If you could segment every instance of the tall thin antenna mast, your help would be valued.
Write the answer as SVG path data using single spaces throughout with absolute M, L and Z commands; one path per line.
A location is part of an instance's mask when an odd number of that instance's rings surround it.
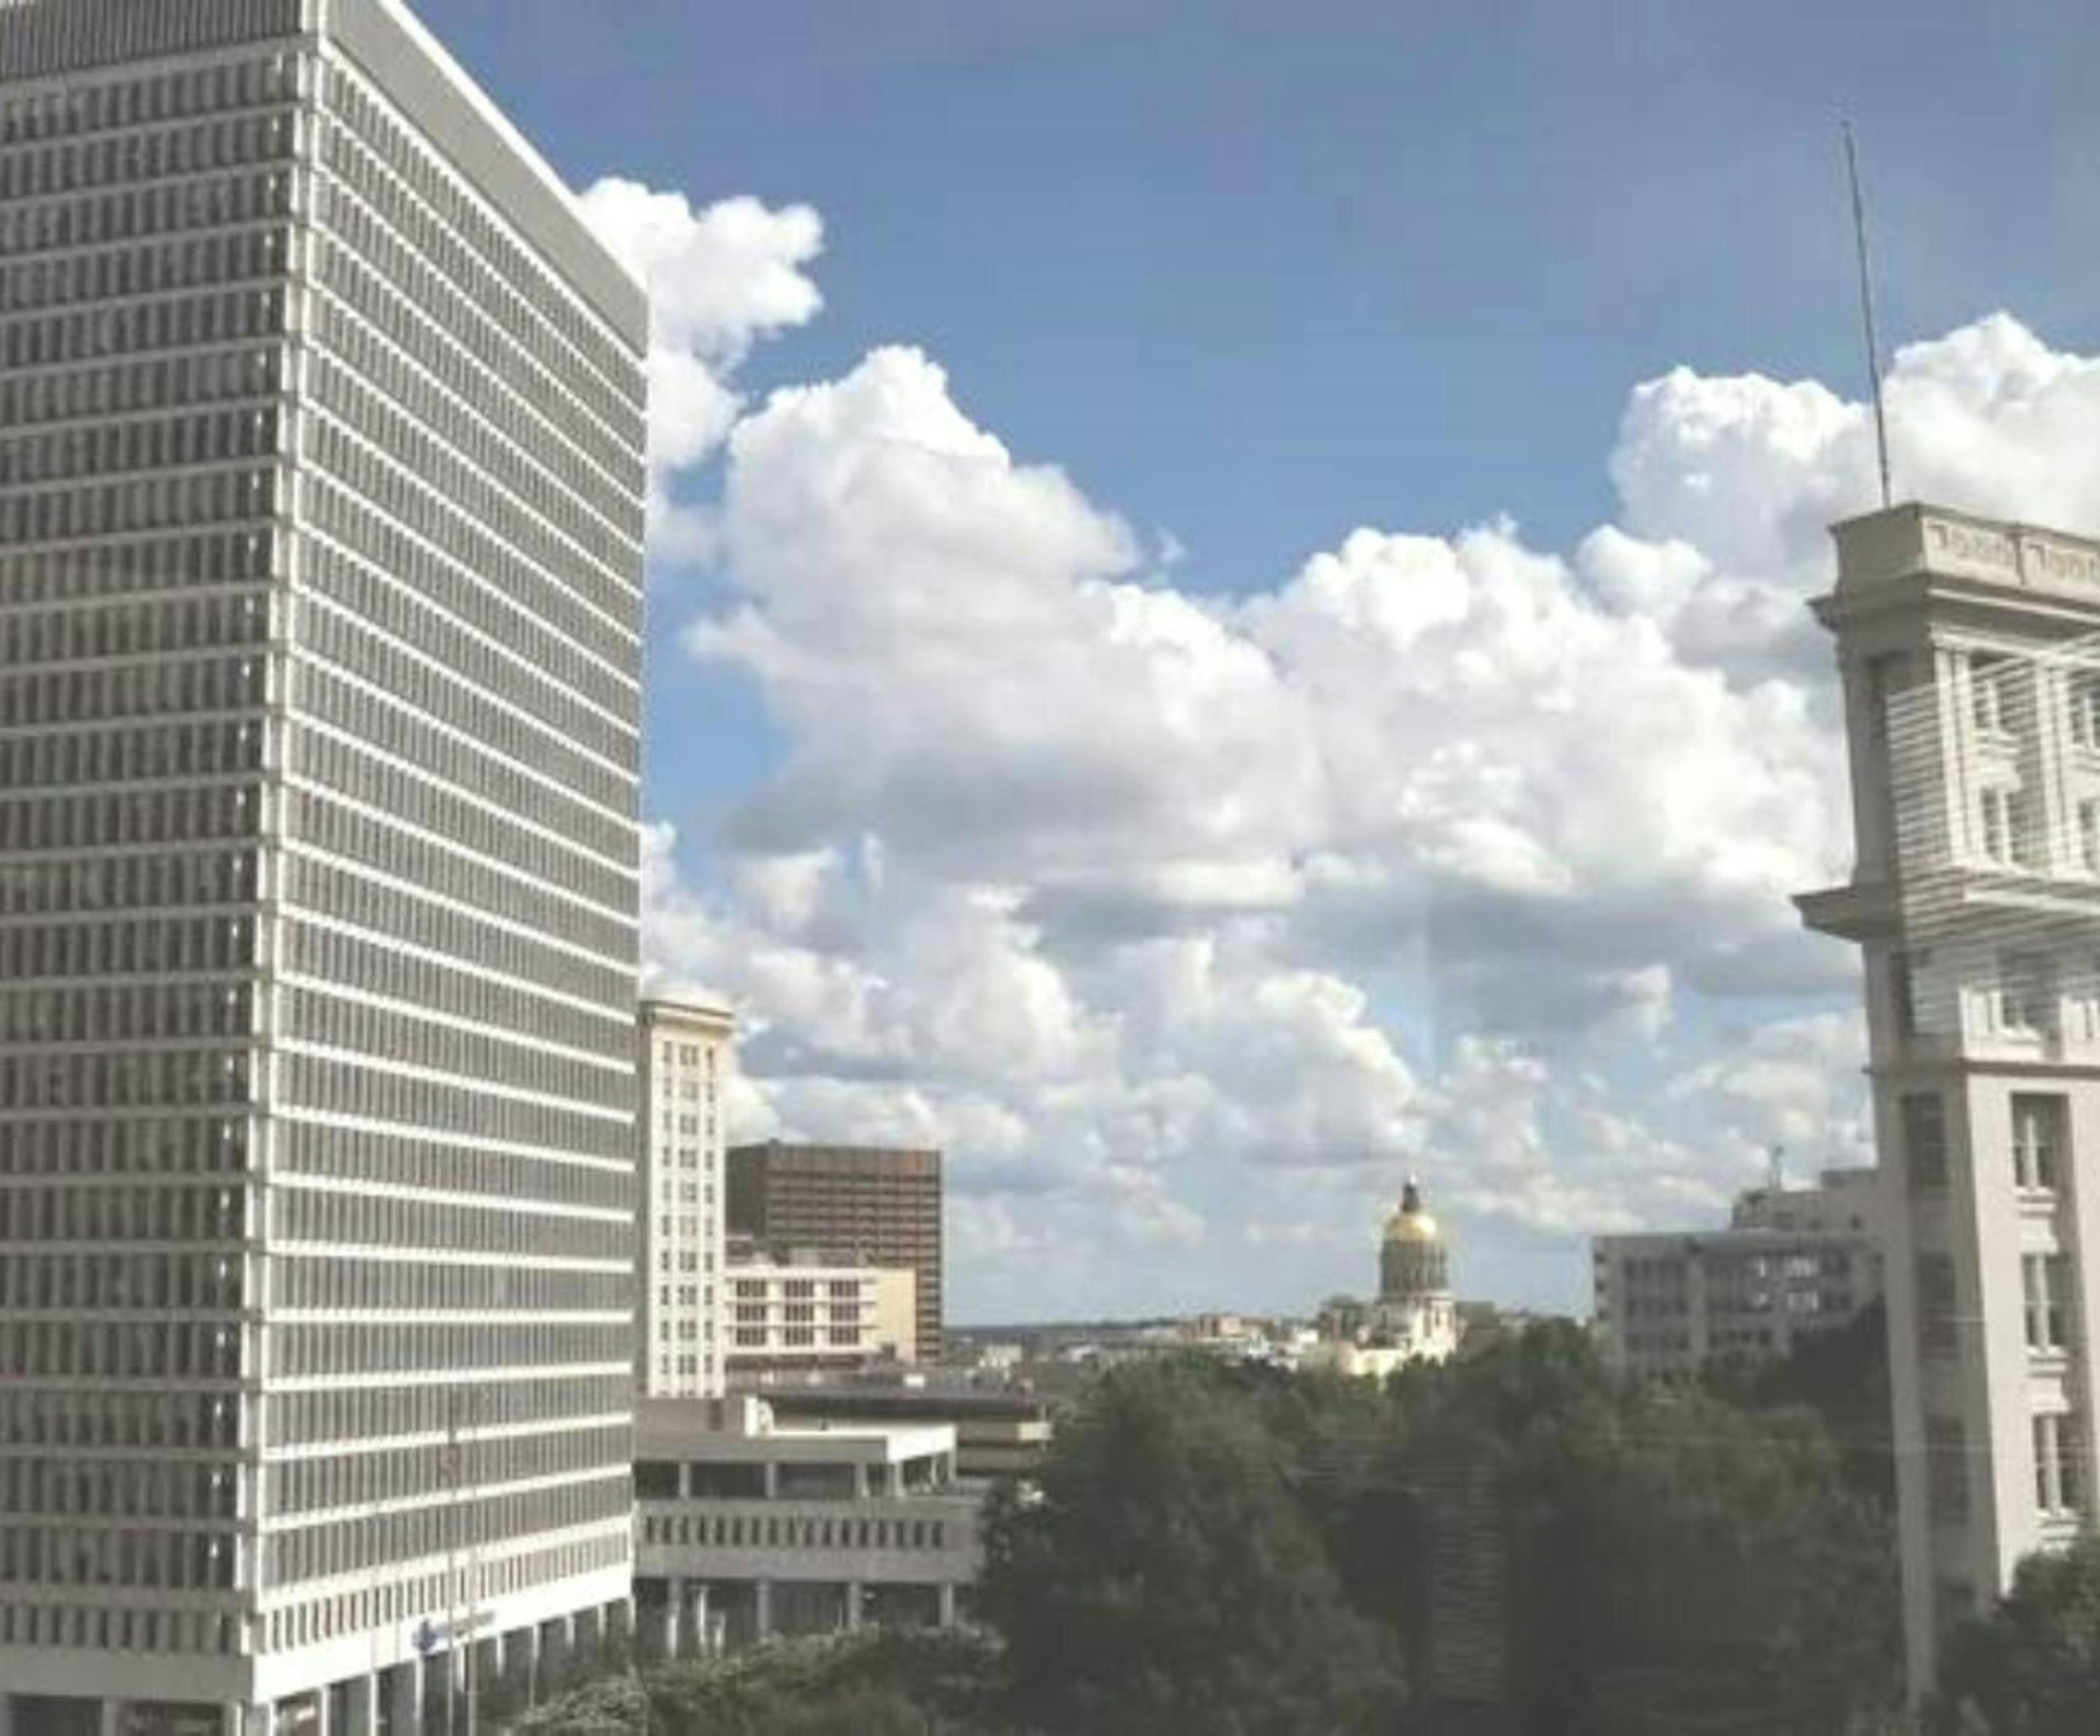
M 1847 166 L 1855 236 L 1864 340 L 1874 414 L 1882 507 L 1886 510 L 1892 504 L 1889 450 L 1870 270 L 1868 245 L 1855 135 L 1850 121 L 1841 121 Z

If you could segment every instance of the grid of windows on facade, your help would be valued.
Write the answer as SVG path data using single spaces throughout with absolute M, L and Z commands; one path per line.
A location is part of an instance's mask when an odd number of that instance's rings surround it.
M 714 1040 L 692 1041 L 678 1036 L 653 1036 L 651 1168 L 654 1197 L 647 1203 L 654 1270 L 650 1274 L 645 1354 L 651 1359 L 655 1389 L 664 1392 L 711 1390 L 720 1380 L 718 1339 L 712 1329 L 721 1252 L 720 1177 L 714 1155 L 721 1148 L 719 1044 Z

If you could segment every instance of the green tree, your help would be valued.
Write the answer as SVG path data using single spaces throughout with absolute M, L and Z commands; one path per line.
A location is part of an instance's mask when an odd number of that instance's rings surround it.
M 1928 1723 L 1936 1736 L 2087 1736 L 2100 1725 L 2100 1538 L 2087 1533 L 2063 1553 L 2032 1556 L 2022 1562 L 2011 1589 L 1986 1618 L 1968 1624 L 1950 1637 L 1942 1664 L 1940 1698 Z
M 1350 1608 L 1301 1487 L 1289 1443 L 1242 1379 L 1209 1363 L 1176 1359 L 1116 1369 L 1100 1377 L 1062 1420 L 1035 1491 L 999 1502 L 989 1526 L 982 1608 L 1004 1637 L 1017 1721 L 1030 1729 L 1088 1736 L 1343 1736 L 1394 1730 L 1403 1703 L 1397 1645 L 1391 1632 Z

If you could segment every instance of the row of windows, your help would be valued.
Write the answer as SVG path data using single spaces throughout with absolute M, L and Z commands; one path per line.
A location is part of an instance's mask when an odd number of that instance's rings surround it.
M 218 349 L 161 356 L 141 360 L 53 373 L 0 377 L 0 428 L 15 429 L 42 423 L 155 413 L 192 404 L 274 399 L 281 387 L 283 351 L 275 346 L 245 350 Z M 24 478 L 16 454 L 30 443 L 19 440 L 0 444 L 0 487 Z
M 104 1599 L 90 1604 L 29 1603 L 11 1600 L 0 1590 L 0 1645 L 36 1648 L 74 1648 L 152 1654 L 232 1654 L 241 1627 L 237 1616 L 222 1610 L 161 1610 L 113 1607 Z
M 185 983 L 170 987 L 103 986 L 67 990 L 0 991 L 0 1042 L 29 1045 L 66 1042 L 183 1040 L 247 1036 L 254 1029 L 254 991 L 245 983 Z
M 600 1306 L 615 1310 L 628 1307 L 634 1226 L 633 1218 L 584 1218 L 508 1210 L 501 1197 L 485 1206 L 299 1187 L 285 1189 L 278 1201 L 274 1230 L 282 1242 L 402 1250 L 457 1251 L 508 1255 L 521 1261 L 543 1259 L 620 1262 L 623 1270 L 608 1274 Z M 408 1274 L 395 1266 L 381 1275 L 405 1280 Z
M 277 170 L 142 184 L 101 194 L 25 205 L 0 202 L 0 255 L 95 245 L 101 242 L 286 218 L 292 214 L 293 178 L 288 171 Z
M 638 539 L 615 531 L 560 489 L 536 480 L 517 460 L 510 442 L 489 441 L 492 449 L 512 459 L 498 479 L 436 437 L 420 415 L 412 417 L 364 384 L 348 369 L 320 356 L 307 382 L 314 399 L 386 453 L 544 568 L 632 630 L 638 625 L 640 598 L 633 578 L 639 557 Z M 527 495 L 508 486 L 513 475 L 526 484 Z
M 522 654 L 499 637 L 469 625 L 390 572 L 379 571 L 316 538 L 302 543 L 302 587 L 409 647 L 450 676 L 455 690 L 479 690 L 535 718 L 554 737 L 589 755 L 616 767 L 621 790 L 630 791 L 638 774 L 638 731 L 585 701 L 561 671 Z M 439 688 L 404 669 L 385 682 L 390 690 L 411 695 L 446 721 L 457 722 Z M 310 637 L 320 633 L 320 611 L 310 611 L 303 619 Z M 633 797 L 624 794 L 608 805 L 624 808 Z
M 280 1106 L 407 1124 L 435 1133 L 456 1133 L 588 1157 L 630 1157 L 633 1129 L 628 1121 L 540 1104 L 457 1084 L 421 1080 L 384 1071 L 365 1062 L 342 1062 L 317 1055 L 293 1054 L 284 1058 L 279 1075 Z
M 460 1423 L 459 1387 L 451 1380 L 425 1385 L 381 1384 L 347 1389 L 286 1392 L 274 1396 L 270 1411 L 271 1445 L 283 1448 L 339 1442 L 352 1443 L 446 1433 Z M 629 1414 L 633 1398 L 631 1372 L 624 1369 L 598 1375 L 547 1376 L 535 1370 L 519 1371 L 519 1377 L 481 1380 L 474 1386 L 473 1425 L 486 1429 L 536 1426 L 567 1420 L 585 1420 Z
M 571 796 L 627 817 L 633 814 L 637 780 L 633 774 L 579 751 L 573 739 L 510 705 L 500 703 L 462 674 L 428 657 L 428 647 L 418 643 L 416 654 L 374 634 L 364 621 L 330 603 L 302 601 L 296 637 L 301 648 L 354 673 L 423 722 L 441 724 L 489 753 L 499 753 L 534 771 L 558 796 Z
M 249 1128 L 245 1120 L 193 1115 L 179 1119 L 152 1116 L 0 1121 L 0 1173 L 18 1182 L 32 1176 L 181 1176 L 241 1172 L 248 1162 Z M 136 1190 L 113 1190 L 110 1199 L 135 1199 Z
M 634 876 L 570 841 L 527 827 L 493 805 L 456 793 L 406 766 L 379 758 L 364 742 L 322 732 L 309 726 L 294 731 L 287 768 L 294 775 L 448 841 L 458 849 L 492 859 L 543 883 L 563 889 L 610 909 L 633 908 Z M 621 855 L 631 863 L 638 848 L 638 834 L 624 827 Z
M 639 943 L 636 926 L 608 912 L 562 897 L 522 874 L 507 873 L 448 846 L 421 837 L 332 798 L 326 793 L 293 788 L 287 792 L 286 836 L 463 906 L 502 912 L 510 920 L 585 951 L 625 974 L 634 968 Z
M 2014 1184 L 2023 1191 L 2052 1194 L 2059 1189 L 2068 1161 L 2067 1100 L 2059 1094 L 2017 1093 L 2010 1100 Z M 1944 1191 L 1949 1184 L 1948 1121 L 1944 1099 L 1939 1093 L 1908 1093 L 1899 1099 L 1899 1111 L 1906 1180 L 1913 1195 Z
M 181 1590 L 231 1588 L 235 1583 L 236 1542 L 229 1531 L 207 1532 L 89 1529 L 46 1525 L 0 1526 L 0 1582 L 33 1584 L 128 1587 Z
M 14 554 L 0 547 L 0 619 L 8 619 L 8 607 L 43 608 L 53 602 L 230 584 L 271 576 L 275 539 L 268 532 L 252 530 L 151 540 L 99 541 L 86 546 Z
M 234 1324 L 174 1321 L 161 1319 L 117 1323 L 71 1320 L 54 1323 L 0 1321 L 0 1365 L 24 1378 L 154 1380 L 236 1380 L 241 1374 L 243 1332 Z
M 148 662 L 87 669 L 59 669 L 16 676 L 0 675 L 0 729 L 79 724 L 106 718 L 144 716 L 167 719 L 170 713 L 236 711 L 259 706 L 267 698 L 267 667 L 258 656 L 226 658 L 163 656 Z M 121 753 L 112 762 L 95 749 L 117 739 L 106 732 L 99 735 L 46 736 L 5 744 L 33 767 L 41 759 L 51 763 L 88 754 L 91 763 L 126 763 Z M 47 786 L 55 783 L 122 780 L 126 774 L 105 771 L 51 775 L 32 771 L 20 774 L 20 784 Z M 196 764 L 172 739 L 161 749 L 147 748 L 148 760 L 165 760 L 170 771 Z M 209 599 L 230 605 L 223 610 L 199 610 L 201 615 L 238 616 L 255 599 Z M 188 727 L 245 727 L 260 742 L 260 723 Z M 174 738 L 183 727 L 167 721 L 157 732 Z M 68 739 L 77 744 L 70 750 L 42 744 Z M 267 612 L 258 606 L 253 612 L 259 623 Z M 165 776 L 166 770 L 130 775 Z
M 0 861 L 0 919 L 253 902 L 257 895 L 258 858 L 253 851 L 152 852 L 69 861 L 38 858 L 18 862 Z
M 631 1321 L 623 1317 L 598 1324 L 457 1324 L 438 1322 L 412 1324 L 285 1324 L 277 1328 L 272 1348 L 275 1374 L 288 1378 L 600 1365 L 631 1366 L 633 1354 Z
M 251 164 L 285 161 L 293 155 L 297 134 L 290 111 L 277 109 L 227 117 L 223 117 L 54 144 L 0 148 L 0 201 L 36 198 L 128 183 L 185 176 Z
M 267 1510 L 271 1516 L 305 1514 L 430 1496 L 434 1491 L 467 1491 L 535 1479 L 613 1468 L 625 1469 L 632 1436 L 625 1427 L 597 1428 L 463 1441 L 455 1452 L 444 1443 L 271 1464 L 267 1469 Z
M 461 1595 L 459 1575 L 449 1567 L 444 1574 L 418 1577 L 394 1575 L 383 1585 L 368 1585 L 271 1610 L 260 1618 L 265 1650 L 302 1647 L 346 1633 L 364 1633 L 384 1626 L 407 1630 L 420 1615 L 453 1606 Z M 582 1574 L 626 1565 L 625 1536 L 613 1534 L 488 1560 L 477 1554 L 468 1569 L 468 1597 L 479 1603 L 516 1592 L 545 1587 Z M 426 1677 L 426 1690 L 442 1682 L 442 1672 L 430 1672 Z M 430 1713 L 430 1722 L 438 1722 L 442 1714 Z
M 625 1522 L 630 1484 L 624 1465 L 619 1473 L 527 1492 L 492 1497 L 466 1505 L 448 1503 L 417 1509 L 364 1517 L 267 1536 L 262 1540 L 265 1583 L 281 1584 L 364 1572 L 381 1566 L 498 1544 L 506 1539 L 615 1519 Z
M 637 710 L 634 684 L 618 673 L 629 666 L 591 656 L 554 625 L 523 605 L 491 575 L 450 558 L 400 529 L 324 472 L 311 470 L 305 478 L 307 523 L 393 579 L 412 588 L 436 607 L 450 613 L 616 719 L 632 718 Z
M 272 470 L 223 470 L 168 474 L 123 483 L 0 497 L 0 539 L 46 541 L 269 517 L 276 510 L 276 475 Z
M 210 411 L 190 415 L 75 423 L 0 444 L 0 484 L 20 486 L 268 457 L 278 454 L 278 410 L 273 406 Z
M 459 250 L 426 240 L 433 232 L 406 195 L 411 193 L 465 242 L 465 257 L 485 263 L 485 275 L 453 274 L 478 301 L 511 290 L 520 293 L 537 314 L 586 357 L 620 393 L 632 413 L 640 414 L 645 390 L 638 360 L 625 345 L 610 337 L 578 307 L 552 274 L 484 211 L 429 151 L 421 148 L 355 77 L 331 64 L 324 73 L 324 102 L 399 179 L 375 180 L 367 195 L 397 232 L 409 236 L 428 256 L 451 260 Z M 527 323 L 506 307 L 506 324 L 514 338 L 530 345 Z
M 253 785 L 218 785 L 0 800 L 0 852 L 38 850 L 74 851 L 113 846 L 193 843 L 209 839 L 253 837 L 258 829 L 259 794 Z
M 16 1380 L 10 1385 L 7 1404 L 0 1407 L 0 1440 L 11 1445 L 77 1448 L 170 1449 L 186 1451 L 236 1448 L 240 1446 L 241 1408 L 237 1398 L 223 1392 L 89 1391 L 40 1389 Z
M 17 1255 L 0 1264 L 0 1309 L 19 1311 L 50 1309 L 238 1310 L 244 1302 L 243 1261 L 234 1255 L 130 1252 Z
M 457 909 L 305 855 L 291 855 L 284 864 L 283 900 L 293 912 L 311 911 L 423 951 L 450 956 L 480 969 L 618 1010 L 624 1009 L 633 995 L 633 976 L 614 965 L 561 950 L 540 934 L 518 932 L 474 912 Z M 0 912 L 5 910 L 5 884 L 0 881 Z
M 620 1068 L 567 1058 L 524 1039 L 492 1035 L 426 1019 L 400 1008 L 378 1006 L 300 986 L 288 987 L 280 1002 L 280 1030 L 291 1039 L 333 1050 L 344 1050 L 472 1082 L 481 1090 L 515 1089 L 619 1112 L 632 1105 L 632 1076 Z
M 411 955 L 395 947 L 306 923 L 295 923 L 289 930 L 279 965 L 289 975 L 318 978 L 439 1013 L 625 1062 L 632 1053 L 632 1023 L 545 999 L 508 982 L 468 973 L 455 965 Z
M 60 978 L 231 971 L 251 968 L 256 961 L 254 918 L 239 915 L 228 917 L 158 917 L 0 928 L 0 982 Z M 36 1017 L 55 1032 L 44 1040 L 60 1040 L 71 1032 L 78 1018 L 54 1009 Z
M 431 786 L 441 781 L 518 819 L 557 833 L 564 841 L 616 861 L 634 859 L 637 835 L 633 819 L 612 817 L 589 806 L 571 786 L 532 775 L 496 756 L 496 743 L 466 733 L 445 733 L 407 697 L 372 685 L 355 685 L 324 665 L 302 661 L 293 696 L 298 717 L 328 723 L 360 743 L 403 760 L 427 774 Z M 629 792 L 622 805 L 631 815 L 633 797 Z
M 145 245 L 130 241 L 94 252 L 30 257 L 0 267 L 0 312 L 159 294 L 209 285 L 232 284 L 284 275 L 289 230 L 280 223 L 262 230 L 215 231 Z
M 64 87 L 18 95 L 0 105 L 0 145 L 53 139 L 280 101 L 296 91 L 296 57 L 287 51 L 264 57 L 165 72 L 151 78 L 106 82 L 69 81 Z
M 624 1310 L 631 1306 L 632 1278 L 629 1273 L 535 1269 L 505 1263 L 474 1264 L 285 1257 L 277 1261 L 271 1305 L 283 1310 L 354 1311 L 390 1314 L 422 1312 L 600 1312 Z
M 59 1518 L 76 1515 L 128 1518 L 213 1518 L 236 1516 L 239 1482 L 232 1467 L 223 1464 L 139 1460 L 0 1456 L 0 1513 Z
M 144 1054 L 36 1055 L 0 1054 L 0 1110 L 46 1110 L 104 1107 L 245 1103 L 249 1100 L 249 1058 L 245 1051 L 228 1054 L 196 1050 Z
M 174 777 L 185 779 L 258 771 L 262 766 L 265 735 L 259 721 L 177 722 L 169 719 L 133 728 L 18 735 L 0 734 L 0 787 L 35 789 L 107 784 L 128 784 Z M 157 670 L 128 670 L 116 673 L 157 680 L 171 674 L 200 691 L 220 687 L 234 690 L 223 696 L 226 705 L 252 705 L 260 700 L 263 665 L 255 660 L 245 664 L 189 663 Z
M 675 1516 L 643 1515 L 638 1523 L 644 1544 L 770 1551 L 797 1549 L 903 1551 L 941 1550 L 947 1547 L 947 1522 L 934 1519 L 838 1518 L 749 1513 L 704 1514 Z
M 615 479 L 521 400 L 495 401 L 495 382 L 482 378 L 478 387 L 457 392 L 441 381 L 420 355 L 404 349 L 340 302 L 322 294 L 311 298 L 308 331 L 316 368 L 345 366 L 372 389 L 414 414 L 421 424 L 548 517 L 581 513 L 633 542 L 644 526 L 644 509 L 639 493 Z
M 163 601 L 105 600 L 86 606 L 15 612 L 0 616 L 0 667 L 15 671 L 38 664 L 152 656 L 157 665 L 185 652 L 223 647 L 259 645 L 269 635 L 270 611 L 267 595 L 253 588 L 178 597 Z M 86 685 L 66 690 L 63 700 L 50 699 L 40 712 L 17 713 L 17 694 L 28 687 L 20 674 L 0 674 L 0 725 L 21 722 L 74 721 L 117 710 L 197 709 L 179 692 L 171 699 L 157 689 L 152 698 L 122 708 L 97 705 L 97 690 Z
M 45 1246 L 60 1243 L 240 1243 L 248 1231 L 248 1196 L 244 1186 L 223 1184 L 201 1186 L 38 1187 L 0 1189 L 0 1243 Z M 80 1269 L 63 1260 L 47 1269 L 52 1274 L 74 1274 Z M 15 1289 L 10 1278 L 8 1295 L 19 1297 L 39 1292 Z M 65 1305 L 54 1301 L 35 1305 Z
M 503 1197 L 518 1203 L 584 1206 L 629 1213 L 634 1208 L 632 1172 L 554 1160 L 541 1160 L 411 1137 L 285 1120 L 276 1125 L 276 1159 L 280 1173 L 315 1175 L 341 1180 Z
M 240 342 L 284 334 L 286 293 L 281 285 L 266 288 L 169 296 L 151 301 L 104 306 L 88 311 L 0 319 L 0 365 L 13 369 L 50 367 L 148 351 Z
M 567 571 L 515 553 L 514 523 L 474 517 L 458 497 L 435 486 L 428 474 L 379 451 L 333 420 L 308 422 L 302 453 L 460 567 L 498 584 L 534 616 L 617 669 L 633 666 L 638 636 L 632 618 L 638 613 L 638 594 L 634 594 L 624 618 L 601 612 L 568 581 L 578 571 L 573 560 Z

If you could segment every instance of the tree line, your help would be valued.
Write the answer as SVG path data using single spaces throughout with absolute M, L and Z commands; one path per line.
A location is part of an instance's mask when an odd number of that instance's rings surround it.
M 977 1630 L 960 1635 L 861 1633 L 630 1673 L 539 1710 L 523 1727 L 550 1736 L 1875 1736 L 1904 1729 L 1883 1323 L 1873 1313 L 1778 1364 L 1718 1366 L 1696 1383 L 1635 1383 L 1609 1372 L 1586 1332 L 1564 1322 L 1476 1336 L 1451 1363 L 1408 1368 L 1385 1385 L 1176 1357 L 1100 1374 L 1065 1413 L 1039 1478 L 994 1498 Z M 2031 1566 L 2000 1608 L 1949 1643 L 1946 1697 L 1927 1718 L 1933 1736 L 2063 1736 L 2100 1727 L 2100 1552 L 2088 1547 Z

